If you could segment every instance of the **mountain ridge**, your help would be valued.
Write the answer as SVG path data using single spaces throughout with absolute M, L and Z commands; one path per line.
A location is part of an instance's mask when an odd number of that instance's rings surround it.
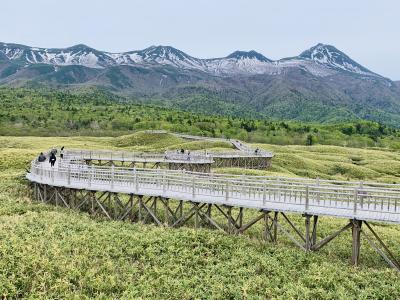
M 97 50 L 81 44 L 66 48 L 38 48 L 14 44 L 0 43 L 0 85 L 19 87 L 48 87 L 58 89 L 78 89 L 88 87 L 99 88 L 143 102 L 147 102 L 204 113 L 247 116 L 321 122 L 340 121 L 360 118 L 381 122 L 399 127 L 400 121 L 400 82 L 388 79 L 367 69 L 333 46 L 322 44 L 318 44 L 302 52 L 298 56 L 273 60 L 253 50 L 247 51 L 236 51 L 222 58 L 199 59 L 170 46 L 151 46 L 142 50 L 136 50 L 120 53 L 112 53 Z
M 142 50 L 136 50 L 118 53 L 114 53 L 97 50 L 84 44 L 79 44 L 65 48 L 45 48 L 31 47 L 19 44 L 0 43 L 0 53 L 6 56 L 9 60 L 27 64 L 35 64 L 42 63 L 56 66 L 79 65 L 91 68 L 105 68 L 120 65 L 129 65 L 133 66 L 151 64 L 170 65 L 181 68 L 196 70 L 215 75 L 226 76 L 237 75 L 267 74 L 271 75 L 284 72 L 287 68 L 299 67 L 317 76 L 328 76 L 339 71 L 345 71 L 363 76 L 384 77 L 371 71 L 357 63 L 345 54 L 333 46 L 320 43 L 302 52 L 298 56 L 272 60 L 253 50 L 247 51 L 236 51 L 224 57 L 203 59 L 197 58 L 171 46 L 151 46 Z

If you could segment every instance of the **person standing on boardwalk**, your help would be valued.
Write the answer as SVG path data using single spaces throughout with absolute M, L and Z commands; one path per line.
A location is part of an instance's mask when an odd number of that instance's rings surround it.
M 41 152 L 38 158 L 38 162 L 44 162 L 46 159 L 45 154 L 44 156 L 43 152 Z
M 60 150 L 60 158 L 63 159 L 64 153 L 64 146 L 62 146 Z
M 50 157 L 49 160 L 49 161 L 51 165 L 51 167 L 53 167 L 56 161 L 56 157 L 54 153 L 52 152 Z

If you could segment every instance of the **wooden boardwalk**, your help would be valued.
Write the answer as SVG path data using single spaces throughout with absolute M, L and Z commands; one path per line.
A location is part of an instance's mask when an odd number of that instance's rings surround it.
M 164 153 L 150 153 L 121 151 L 101 150 L 77 150 L 71 149 L 65 152 L 64 156 L 68 159 L 78 159 L 89 164 L 93 162 L 99 165 L 115 165 L 118 161 L 123 165 L 127 165 L 133 168 L 137 164 L 141 164 L 145 167 L 151 163 L 155 168 L 163 164 L 168 164 L 169 169 L 185 170 L 203 172 L 210 172 L 211 167 L 236 167 L 248 169 L 266 169 L 271 166 L 272 153 L 258 149 L 254 149 L 237 140 L 228 140 L 238 150 L 226 151 L 210 151 L 206 152 L 202 151 L 187 151 L 183 153 L 176 151 L 168 151 Z M 186 135 L 176 134 L 177 136 L 188 139 L 196 139 L 216 141 L 225 140 L 217 138 L 197 137 Z
M 170 133 L 176 136 L 184 139 L 193 140 L 204 140 L 214 142 L 227 142 L 232 144 L 239 151 L 226 153 L 226 155 L 235 155 L 258 156 L 271 158 L 275 155 L 271 152 L 260 149 L 255 149 L 251 146 L 241 141 L 234 139 L 215 138 L 200 136 L 195 136 L 187 134 L 175 133 Z M 214 152 L 213 155 L 218 157 L 223 153 Z M 167 133 L 167 131 L 157 131 L 162 132 Z
M 194 216 L 219 229 L 235 233 L 243 232 L 260 220 L 265 220 L 265 233 L 269 240 L 276 242 L 277 230 L 286 235 L 301 248 L 310 251 L 319 249 L 347 229 L 351 228 L 353 237 L 352 260 L 353 264 L 358 264 L 360 248 L 360 237 L 362 232 L 375 249 L 392 266 L 400 270 L 400 266 L 394 256 L 376 234 L 368 222 L 373 221 L 400 224 L 400 185 L 375 183 L 283 178 L 260 176 L 241 176 L 159 169 L 88 165 L 82 162 L 83 152 L 70 153 L 53 168 L 47 163 L 32 162 L 31 170 L 27 175 L 28 179 L 35 184 L 35 197 L 43 202 L 54 201 L 67 207 L 73 207 L 76 201 L 89 201 L 76 198 L 79 190 L 91 192 L 92 210 L 97 211 L 110 218 L 118 206 L 122 210 L 115 214 L 119 218 L 125 214 L 135 220 L 140 220 L 140 208 L 157 224 L 162 224 L 157 214 L 157 209 L 147 206 L 151 198 L 155 207 L 159 200 L 171 211 L 171 226 L 181 225 Z M 316 235 L 318 215 L 349 219 L 349 224 L 317 243 Z M 131 195 L 131 204 L 107 204 L 101 200 L 104 195 L 118 195 L 116 194 Z M 295 213 L 305 216 L 305 234 L 291 222 L 285 213 Z M 178 200 L 180 205 L 188 202 L 192 207 L 188 216 L 173 210 L 170 205 L 172 199 Z M 227 219 L 228 224 L 226 229 L 211 217 L 211 209 L 214 205 Z M 243 209 L 252 209 L 262 213 L 247 224 L 242 224 Z M 295 234 L 291 235 L 277 220 L 280 213 Z M 239 214 L 235 219 L 231 215 L 233 207 L 239 209 Z M 137 197 L 138 211 L 134 212 L 133 201 Z M 193 164 L 202 161 L 203 157 L 189 161 Z M 159 159 L 159 156 L 150 156 L 145 159 Z M 70 197 L 71 191 L 75 191 L 75 199 Z M 113 153 L 113 159 L 123 159 Z M 371 232 L 367 236 L 367 228 Z M 374 236 L 378 242 L 372 241 Z M 363 223 L 364 229 L 360 230 Z
M 200 153 L 190 153 L 190 156 L 186 153 L 175 153 L 170 152 L 166 153 L 139 153 L 124 151 L 95 150 L 94 150 L 67 150 L 64 155 L 66 159 L 70 159 L 107 161 L 119 161 L 143 163 L 175 163 L 198 164 L 209 164 L 214 163 L 213 156 Z

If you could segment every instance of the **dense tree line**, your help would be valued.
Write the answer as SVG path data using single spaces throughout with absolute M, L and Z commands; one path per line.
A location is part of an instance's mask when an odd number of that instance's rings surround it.
M 395 148 L 400 148 L 399 130 L 381 124 L 361 120 L 349 123 L 324 125 L 309 123 L 278 121 L 266 119 L 254 119 L 242 117 L 196 114 L 191 112 L 159 107 L 155 105 L 133 103 L 125 99 L 103 91 L 93 90 L 78 93 L 61 91 L 0 88 L 0 135 L 91 135 L 95 136 L 128 134 L 133 131 L 149 129 L 163 129 L 171 131 L 218 137 L 236 138 L 254 142 L 259 142 L 279 144 L 294 144 L 311 145 L 315 143 L 362 147 L 380 146 Z

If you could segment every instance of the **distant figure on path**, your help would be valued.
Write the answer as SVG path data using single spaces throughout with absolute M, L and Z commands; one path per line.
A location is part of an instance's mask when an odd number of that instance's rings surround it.
M 63 159 L 64 153 L 64 146 L 62 146 L 60 150 L 60 158 Z
M 46 158 L 44 154 L 42 153 L 44 152 L 41 152 L 38 158 L 38 162 L 42 162 L 46 161 Z
M 181 150 L 181 154 L 184 154 L 185 150 L 182 148 Z
M 49 159 L 49 161 L 51 165 L 51 167 L 53 167 L 56 161 L 56 155 L 53 153 L 51 153 L 51 155 Z
M 187 156 L 187 160 L 190 161 L 190 151 L 188 151 Z

